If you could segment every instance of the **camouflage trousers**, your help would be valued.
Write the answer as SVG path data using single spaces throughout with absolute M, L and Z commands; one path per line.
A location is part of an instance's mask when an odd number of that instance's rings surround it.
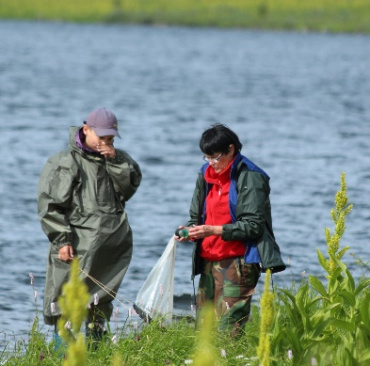
M 200 320 L 199 315 L 202 308 L 206 302 L 212 302 L 214 306 L 215 314 L 219 322 L 219 330 L 230 329 L 243 326 L 249 318 L 252 295 L 255 293 L 255 288 L 261 273 L 259 263 L 244 263 L 244 257 L 234 257 L 214 262 L 203 260 L 201 276 L 200 277 L 196 303 L 197 313 L 197 321 Z

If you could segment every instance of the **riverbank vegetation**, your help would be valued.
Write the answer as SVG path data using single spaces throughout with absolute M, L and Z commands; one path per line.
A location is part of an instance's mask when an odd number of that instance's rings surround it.
M 193 26 L 234 27 L 260 29 L 296 30 L 303 31 L 370 33 L 370 2 L 366 0 L 223 0 L 158 0 L 154 1 L 144 0 L 39 0 L 0 0 L 0 19 L 18 19 L 87 22 L 109 22 Z
M 81 316 L 86 310 L 86 299 L 75 294 L 85 292 L 79 288 L 78 266 L 72 266 L 70 284 L 65 287 L 62 299 L 64 320 L 58 323 L 59 331 L 66 344 L 65 358 L 54 350 L 55 345 L 39 328 L 36 302 L 36 317 L 27 342 L 19 342 L 9 357 L 9 348 L 0 353 L 0 365 L 76 365 L 80 366 L 107 365 L 219 365 L 281 366 L 286 365 L 308 366 L 312 365 L 323 366 L 335 365 L 364 366 L 370 364 L 370 291 L 369 264 L 356 259 L 362 274 L 357 283 L 343 259 L 350 247 L 339 247 L 346 227 L 346 217 L 352 209 L 347 197 L 344 172 L 341 177 L 341 186 L 335 197 L 335 205 L 331 212 L 335 230 L 325 229 L 327 250 L 325 255 L 317 249 L 318 259 L 323 271 L 320 276 L 302 276 L 301 283 L 292 283 L 289 289 L 270 289 L 271 274 L 266 272 L 264 290 L 260 301 L 252 306 L 252 315 L 243 333 L 231 338 L 229 331 L 217 331 L 212 310 L 208 309 L 204 314 L 204 321 L 199 329 L 195 329 L 193 322 L 186 318 L 169 324 L 158 318 L 150 322 L 142 321 L 139 325 L 130 312 L 122 328 L 111 326 L 106 337 L 97 344 L 88 339 L 84 343 L 80 332 Z M 78 311 L 76 301 L 83 307 Z M 66 329 L 73 335 L 68 337 Z

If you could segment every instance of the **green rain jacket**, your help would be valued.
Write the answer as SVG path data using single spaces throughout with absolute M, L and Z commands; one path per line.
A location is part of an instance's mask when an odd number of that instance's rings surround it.
M 49 240 L 50 246 L 46 274 L 44 301 L 44 319 L 46 324 L 54 325 L 60 314 L 58 303 L 62 285 L 68 280 L 70 264 L 58 259 L 58 250 L 67 244 L 71 244 L 80 262 L 80 268 L 116 294 L 131 261 L 133 238 L 125 210 L 125 202 L 131 198 L 136 191 L 142 178 L 139 166 L 125 151 L 116 149 L 116 158 L 106 158 L 101 155 L 88 153 L 76 145 L 75 137 L 79 127 L 71 127 L 68 150 L 59 153 L 49 158 L 41 174 L 38 189 L 38 212 L 42 228 Z M 109 320 L 112 312 L 112 297 L 91 280 L 86 279 L 90 295 L 90 304 L 99 299 L 97 306 L 102 316 Z
M 239 240 L 246 242 L 254 242 L 257 247 L 261 262 L 260 264 L 262 271 L 270 269 L 273 273 L 283 271 L 286 267 L 281 257 L 280 249 L 275 239 L 272 227 L 271 208 L 269 197 L 270 192 L 269 179 L 267 175 L 261 174 L 261 170 L 251 162 L 250 167 L 244 162 L 249 160 L 242 156 L 237 164 L 235 169 L 232 169 L 231 180 L 237 184 L 230 184 L 230 191 L 235 185 L 237 199 L 236 204 L 236 222 L 223 225 L 222 232 L 222 239 L 226 241 Z M 190 208 L 190 219 L 186 225 L 187 226 L 204 224 L 204 203 L 208 189 L 204 176 L 205 164 L 199 173 Z M 193 254 L 193 263 L 192 278 L 201 272 L 201 239 L 195 243 Z

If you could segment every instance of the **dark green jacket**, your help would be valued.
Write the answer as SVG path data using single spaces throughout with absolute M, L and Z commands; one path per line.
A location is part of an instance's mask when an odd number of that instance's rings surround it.
M 70 131 L 70 141 L 68 150 L 56 154 L 48 160 L 41 174 L 38 189 L 38 212 L 42 227 L 50 242 L 50 246 L 46 277 L 44 303 L 44 318 L 46 324 L 54 324 L 60 313 L 58 301 L 62 286 L 68 279 L 70 264 L 58 259 L 58 251 L 64 245 L 71 244 L 80 262 L 80 268 L 116 293 L 131 261 L 132 253 L 132 234 L 124 208 L 125 202 L 133 196 L 141 181 L 141 174 L 139 166 L 126 152 L 117 149 L 115 159 L 105 158 L 101 155 L 88 153 L 76 145 L 75 137 L 79 127 L 72 127 Z M 98 294 L 100 311 L 109 319 L 111 311 L 111 297 L 91 280 L 86 280 L 91 297 L 89 302 L 93 302 L 94 294 Z
M 234 170 L 232 168 L 231 180 L 234 180 L 237 193 L 236 212 L 236 219 L 234 223 L 223 225 L 222 235 L 222 239 L 226 241 L 237 240 L 245 242 L 254 242 L 257 247 L 261 262 L 262 272 L 270 268 L 273 273 L 283 271 L 286 267 L 281 257 L 280 249 L 275 239 L 272 227 L 271 208 L 269 196 L 270 192 L 269 177 L 253 164 L 248 166 L 242 159 L 241 155 Z M 203 173 L 201 169 L 198 176 L 190 208 L 190 219 L 186 225 L 189 226 L 193 224 L 203 224 L 205 219 L 204 214 L 204 205 L 206 194 L 209 188 L 204 178 Z M 197 241 L 193 256 L 193 277 L 200 273 L 200 251 L 201 241 Z M 232 190 L 233 183 L 230 187 Z

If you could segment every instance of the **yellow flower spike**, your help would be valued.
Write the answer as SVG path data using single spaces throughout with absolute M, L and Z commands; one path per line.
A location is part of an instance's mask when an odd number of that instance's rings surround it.
M 332 209 L 331 210 L 330 212 L 332 220 L 335 222 L 336 220 L 336 210 Z
M 327 228 L 325 230 L 326 241 L 329 246 L 331 236 L 330 231 L 330 230 L 331 229 Z
M 271 271 L 267 269 L 266 274 L 266 278 L 264 286 L 264 290 L 263 294 L 261 298 L 261 313 L 260 336 L 259 345 L 257 350 L 257 354 L 259 358 L 261 366 L 268 366 L 270 362 L 270 340 L 269 335 L 272 328 L 273 323 L 274 319 L 274 294 L 270 291 L 269 287 L 270 285 Z
M 353 207 L 353 204 L 348 205 L 347 207 L 343 212 L 343 213 L 345 217 L 348 213 L 349 214 Z
M 68 348 L 66 358 L 64 362 L 64 366 L 82 366 L 85 364 L 86 356 L 86 348 L 83 334 L 79 334 L 82 323 L 85 319 L 87 314 L 87 307 L 89 300 L 89 295 L 86 284 L 79 278 L 79 262 L 77 258 L 72 261 L 71 265 L 69 281 L 62 286 L 62 294 L 58 300 L 62 315 L 57 324 L 59 333 L 66 344 Z M 77 339 L 75 338 L 77 334 Z
M 340 233 L 344 232 L 345 228 L 345 217 L 344 212 L 341 212 L 341 213 L 337 222 L 336 227 L 337 229 L 335 230 L 339 233 Z
M 345 194 L 345 192 L 339 191 L 336 195 L 335 201 L 336 205 L 336 210 L 339 211 L 344 208 L 347 203 L 348 200 Z M 343 187 L 342 188 L 343 190 Z
M 112 366 L 122 366 L 123 364 L 121 356 L 119 354 L 115 354 L 113 357 Z
M 81 366 L 85 364 L 86 358 L 86 351 L 85 346 L 84 335 L 83 334 L 79 334 L 76 342 L 71 343 L 69 346 L 66 359 L 65 358 L 64 366 Z
M 194 360 L 193 366 L 215 366 L 217 363 L 216 355 L 213 349 L 212 337 L 213 333 L 214 317 L 214 311 L 212 305 L 208 304 L 207 303 L 202 311 L 202 315 L 201 317 L 203 321 L 201 329 L 199 335 L 199 340 L 198 347 L 196 353 L 193 358 Z
M 347 186 L 346 185 L 345 178 L 345 174 L 346 173 L 342 172 L 341 177 L 341 187 L 340 191 L 337 192 L 335 200 L 336 206 L 337 211 L 341 211 L 346 205 L 348 201 L 348 199 L 346 195 Z
M 62 295 L 59 299 L 59 304 L 64 318 L 70 320 L 72 329 L 75 333 L 79 331 L 83 321 L 86 317 L 87 313 L 87 305 L 89 300 L 89 296 L 86 284 L 79 278 L 79 264 L 78 259 L 74 259 L 71 265 L 70 278 L 68 282 L 63 285 L 62 291 Z
M 327 253 L 332 256 L 336 257 L 336 259 L 340 259 L 344 253 L 350 247 L 347 247 L 339 251 L 340 245 L 340 241 L 344 233 L 346 228 L 345 223 L 346 215 L 352 210 L 353 206 L 352 204 L 348 204 L 347 189 L 345 179 L 345 175 L 344 171 L 341 175 L 341 186 L 340 190 L 336 193 L 335 198 L 335 207 L 331 211 L 331 216 L 334 223 L 335 227 L 333 235 L 331 235 L 330 231 L 327 227 L 325 230 L 325 234 L 327 245 Z M 328 273 L 327 278 L 331 278 L 332 275 L 336 270 L 338 266 L 331 257 L 326 261 L 327 268 L 326 269 Z

